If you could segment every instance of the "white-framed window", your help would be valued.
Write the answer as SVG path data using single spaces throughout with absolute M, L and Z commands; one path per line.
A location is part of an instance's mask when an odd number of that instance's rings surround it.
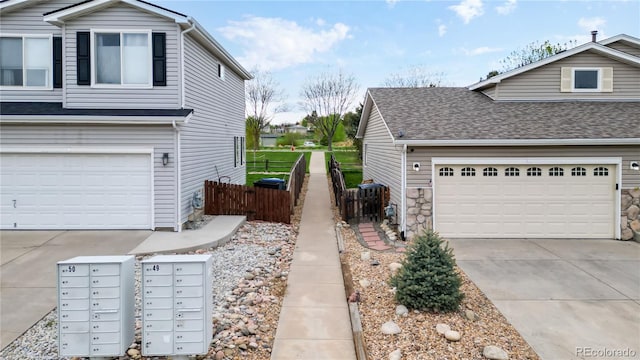
M 453 168 L 448 167 L 444 167 L 439 169 L 439 176 L 446 177 L 454 176 L 454 172 Z
M 152 88 L 152 53 L 151 30 L 126 30 L 122 31 L 106 30 L 91 30 L 91 58 L 95 60 L 91 61 L 92 73 L 92 86 L 101 87 L 127 87 Z
M 491 177 L 495 177 L 498 176 L 498 171 L 496 168 L 492 167 L 488 167 L 483 169 L 483 176 Z
M 470 167 L 466 167 L 461 170 L 461 176 L 476 176 L 476 172 L 475 168 Z
M 613 92 L 613 67 L 561 67 L 561 81 L 560 92 L 573 92 L 577 93 L 584 92 Z
M 542 172 L 541 168 L 537 167 L 531 167 L 527 169 L 527 176 L 533 177 L 537 177 L 542 176 Z
M 515 177 L 520 176 L 520 171 L 518 168 L 514 167 L 510 167 L 505 169 L 505 176 L 508 177 Z
M 245 162 L 246 162 L 245 155 L 245 150 L 246 152 L 245 145 L 246 147 L 245 141 L 245 137 L 243 136 L 237 136 L 235 137 L 234 138 L 234 167 L 239 167 L 244 166 Z
M 52 35 L 9 35 L 2 34 L 0 37 L 0 87 L 20 89 L 52 89 Z
M 219 63 L 218 64 L 218 69 L 217 74 L 218 72 L 218 77 L 223 80 L 225 80 L 225 68 L 223 64 Z
M 597 68 L 573 68 L 572 70 L 573 74 L 572 78 L 573 78 L 572 88 L 574 92 L 587 91 L 601 91 L 601 69 Z

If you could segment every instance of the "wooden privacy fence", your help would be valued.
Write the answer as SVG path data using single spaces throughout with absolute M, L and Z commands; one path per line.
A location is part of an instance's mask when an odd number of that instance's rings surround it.
M 288 179 L 287 189 L 290 193 L 291 197 L 290 210 L 293 214 L 293 209 L 297 204 L 302 188 L 305 179 L 306 171 L 306 159 L 304 155 L 305 154 L 301 154 L 292 168 L 289 175 L 289 181 Z
M 388 187 L 384 186 L 373 187 L 375 186 L 353 189 L 346 189 L 344 177 L 339 164 L 332 154 L 329 164 L 329 169 L 332 181 L 332 186 L 334 193 L 334 201 L 340 212 L 342 219 L 347 222 L 379 222 L 383 220 L 385 215 L 384 209 L 389 200 L 390 193 Z
M 220 183 L 212 181 L 205 181 L 205 215 L 245 215 L 249 221 L 256 220 L 260 220 L 272 222 L 290 223 L 291 205 L 291 196 L 289 191 L 247 186 L 241 185 Z

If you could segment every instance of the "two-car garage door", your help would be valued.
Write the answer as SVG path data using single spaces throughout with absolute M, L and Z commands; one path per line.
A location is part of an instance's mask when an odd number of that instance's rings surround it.
M 150 229 L 152 225 L 152 173 L 151 153 L 37 153 L 5 153 L 0 154 L 0 169 L 1 229 Z
M 507 238 L 514 237 L 548 238 L 613 238 L 615 226 L 616 165 L 598 164 L 448 164 L 434 165 L 434 227 L 442 236 L 457 237 L 484 238 L 496 237 Z

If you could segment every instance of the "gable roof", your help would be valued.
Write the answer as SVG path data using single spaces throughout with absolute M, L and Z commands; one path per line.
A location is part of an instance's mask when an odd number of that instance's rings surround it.
M 393 142 L 397 144 L 442 146 L 523 145 L 617 144 L 631 144 L 640 145 L 640 129 L 637 116 L 640 112 L 640 101 L 617 102 L 597 101 L 535 101 L 497 102 L 482 94 L 463 87 L 437 88 L 372 88 L 368 90 L 357 137 L 363 138 L 371 112 L 374 108 L 379 112 Z
M 66 21 L 119 3 L 123 3 L 144 11 L 167 19 L 176 23 L 186 32 L 197 40 L 206 49 L 215 55 L 232 70 L 245 80 L 250 80 L 254 77 L 214 39 L 194 18 L 143 0 L 87 0 L 43 14 L 43 20 L 57 26 L 62 26 Z M 23 8 L 33 3 L 37 3 L 44 0 L 7 0 L 0 2 L 0 10 L 6 11 Z
M 514 76 L 580 53 L 587 51 L 593 51 L 603 55 L 634 66 L 640 67 L 640 58 L 618 50 L 611 48 L 605 45 L 618 41 L 623 40 L 631 43 L 640 45 L 640 40 L 631 36 L 623 34 L 615 37 L 603 40 L 599 42 L 589 42 L 546 58 L 535 62 L 492 77 L 483 81 L 478 82 L 469 86 L 469 90 L 479 90 L 487 88 L 499 83 L 503 80 Z

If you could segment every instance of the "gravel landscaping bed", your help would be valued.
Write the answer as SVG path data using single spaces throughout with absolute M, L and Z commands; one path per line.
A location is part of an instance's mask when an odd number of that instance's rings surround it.
M 283 298 L 299 225 L 306 186 L 306 180 L 299 204 L 296 208 L 290 225 L 255 221 L 244 224 L 227 244 L 219 247 L 194 251 L 188 254 L 211 254 L 213 258 L 213 320 L 214 334 L 209 353 L 205 356 L 198 356 L 197 359 L 247 359 L 252 360 L 269 359 Z M 58 359 L 57 330 L 57 313 L 54 309 L 42 319 L 0 352 L 0 359 L 7 360 L 42 359 Z M 166 357 L 142 357 L 140 353 L 141 333 L 140 260 L 150 256 L 136 257 L 135 269 L 136 273 L 136 331 L 135 340 L 128 350 L 126 355 L 117 359 L 162 359 Z M 205 225 L 207 218 L 195 225 L 195 229 Z
M 343 258 L 349 266 L 353 280 L 353 287 L 361 292 L 359 308 L 368 359 L 425 359 L 442 360 L 457 359 L 461 360 L 486 359 L 483 355 L 486 346 L 495 346 L 505 351 L 510 359 L 538 360 L 538 356 L 498 310 L 458 267 L 457 269 L 463 281 L 461 289 L 465 296 L 459 312 L 438 314 L 408 310 L 394 300 L 394 289 L 388 284 L 394 267 L 403 261 L 404 254 L 389 252 L 382 252 L 366 249 L 358 240 L 355 232 L 348 225 L 340 228 L 346 246 Z M 439 323 L 442 331 L 446 325 L 461 336 L 458 341 L 449 341 L 435 329 Z M 397 334 L 385 334 L 399 331 Z

